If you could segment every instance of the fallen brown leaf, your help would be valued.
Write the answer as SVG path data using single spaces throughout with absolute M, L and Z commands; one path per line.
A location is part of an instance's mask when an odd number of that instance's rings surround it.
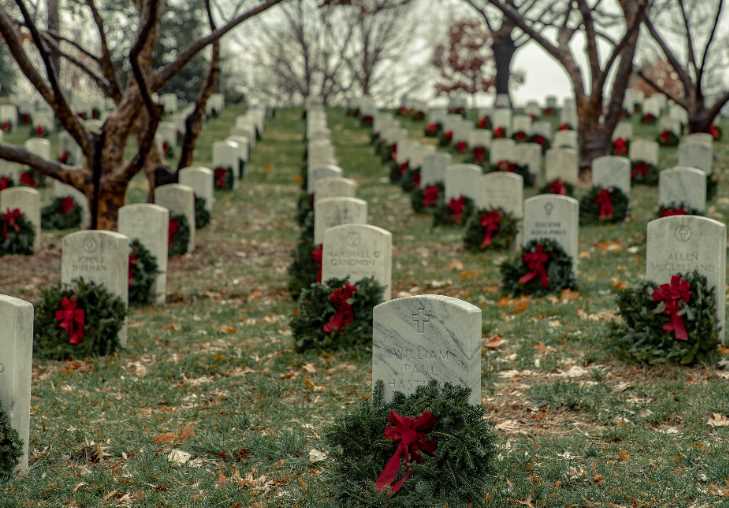
M 504 341 L 502 337 L 498 335 L 496 335 L 489 337 L 486 341 L 485 346 L 490 349 L 496 349 L 503 345 L 505 341 Z

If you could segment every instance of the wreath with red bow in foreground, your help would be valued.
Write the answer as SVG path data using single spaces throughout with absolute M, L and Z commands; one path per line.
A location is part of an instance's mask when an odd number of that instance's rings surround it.
M 438 206 L 444 194 L 445 188 L 443 182 L 435 182 L 416 189 L 411 193 L 411 205 L 414 212 L 421 213 L 435 210 Z
M 573 268 L 573 260 L 562 248 L 558 243 L 550 239 L 537 239 L 529 241 L 515 259 L 505 262 L 501 265 L 502 285 L 502 292 L 516 296 L 526 294 L 532 294 L 538 296 L 561 291 L 565 289 L 576 289 L 576 280 Z
M 41 221 L 43 230 L 63 230 L 81 227 L 82 217 L 82 210 L 80 206 L 73 197 L 69 196 L 55 198 L 52 203 L 42 209 L 41 214 Z
M 0 131 L 1 129 L 3 133 L 8 133 L 12 131 L 13 127 L 13 126 L 12 122 L 8 120 L 5 120 L 0 123 Z
M 505 211 L 501 208 L 478 209 L 470 218 L 467 224 L 464 239 L 465 248 L 470 251 L 503 250 L 511 248 L 518 233 L 519 222 L 512 214 Z
M 587 194 L 580 200 L 580 220 L 581 224 L 589 225 L 598 224 L 613 224 L 622 222 L 626 219 L 629 209 L 629 197 L 620 189 L 616 187 L 606 187 L 596 186 L 591 188 Z
M 20 209 L 15 208 L 13 209 L 7 209 L 3 212 L 0 212 L 0 256 L 9 255 L 32 255 L 36 232 L 32 222 L 22 213 Z
M 433 227 L 444 226 L 465 226 L 471 216 L 475 210 L 475 206 L 472 199 L 464 196 L 457 196 L 447 200 L 444 198 L 440 200 L 434 212 L 433 219 Z
M 659 177 L 659 172 L 656 166 L 648 162 L 640 160 L 632 161 L 631 176 L 631 181 L 635 184 L 640 184 L 653 186 L 658 185 Z
M 552 194 L 573 197 L 575 188 L 573 184 L 566 182 L 559 178 L 550 181 L 540 188 L 539 194 Z
M 680 140 L 677 134 L 670 130 L 665 130 L 656 135 L 656 141 L 660 146 L 665 147 L 674 147 L 678 146 Z
M 657 214 L 658 218 L 687 215 L 704 216 L 704 212 L 693 208 L 682 202 L 677 203 L 673 202 L 665 205 L 660 205 Z
M 190 226 L 186 216 L 182 214 L 175 214 L 171 213 L 169 218 L 168 233 L 168 257 L 180 256 L 187 253 L 190 240 Z
M 471 389 L 433 381 L 416 389 L 415 393 L 408 396 L 396 391 L 391 402 L 384 402 L 382 381 L 377 381 L 372 401 L 360 402 L 351 412 L 338 418 L 326 432 L 326 441 L 331 449 L 331 482 L 337 506 L 486 506 L 486 491 L 492 483 L 494 471 L 493 463 L 496 452 L 494 428 L 486 419 L 486 410 L 480 405 L 471 405 L 468 401 Z
M 661 285 L 646 281 L 618 293 L 617 304 L 623 322 L 614 325 L 611 332 L 617 348 L 622 355 L 644 363 L 650 364 L 668 362 L 687 364 L 709 360 L 716 352 L 719 341 L 719 326 L 714 290 L 708 286 L 707 279 L 697 272 L 674 274 L 670 279 Z
M 214 184 L 215 190 L 228 191 L 233 190 L 234 186 L 234 180 L 235 176 L 234 172 L 232 168 L 219 166 L 213 170 L 214 176 Z
M 351 284 L 348 278 L 342 279 L 330 279 L 325 282 L 313 284 L 302 291 L 293 317 L 290 322 L 296 350 L 300 352 L 311 349 L 322 350 L 348 349 L 357 346 L 370 346 L 372 339 L 372 312 L 374 307 L 383 301 L 384 287 L 370 277 Z
M 128 292 L 129 304 L 133 306 L 141 306 L 149 304 L 153 302 L 153 297 L 152 288 L 159 272 L 159 266 L 155 257 L 138 239 L 134 239 L 130 244 L 130 248 L 128 278 Z
M 40 302 L 35 305 L 34 338 L 34 356 L 46 359 L 61 360 L 94 356 L 105 356 L 113 353 L 119 348 L 118 335 L 124 323 L 127 312 L 126 306 L 118 296 L 113 295 L 102 285 L 76 278 L 70 285 L 58 284 L 43 291 Z
M 10 425 L 9 416 L 0 402 L 0 485 L 13 477 L 15 468 L 18 464 L 23 452 L 23 443 L 15 429 Z

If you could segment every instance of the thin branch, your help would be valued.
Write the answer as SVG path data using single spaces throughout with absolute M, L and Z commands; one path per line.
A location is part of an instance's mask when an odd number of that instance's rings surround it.
M 86 0 L 86 4 L 90 10 L 100 39 L 101 55 L 98 59 L 99 64 L 103 74 L 110 85 L 110 95 L 115 102 L 119 101 L 122 95 L 121 86 L 118 80 L 109 48 L 103 20 L 96 5 L 95 0 Z
M 649 76 L 643 71 L 639 70 L 637 74 L 644 81 L 652 88 L 657 92 L 666 95 L 668 98 L 670 100 L 676 104 L 685 108 L 687 104 L 679 98 L 674 95 L 670 90 L 659 85 Z
M 697 64 L 695 51 L 693 43 L 693 36 L 685 5 L 684 0 L 677 0 L 677 1 L 686 33 L 688 60 L 694 70 L 695 76 L 698 76 L 699 71 L 698 64 Z
M 51 177 L 60 181 L 71 185 L 75 182 L 78 183 L 80 178 L 84 177 L 86 173 L 79 168 L 64 165 L 58 162 L 47 160 L 19 146 L 0 143 L 0 159 L 17 163 L 39 171 L 43 175 Z
M 717 7 L 716 13 L 712 27 L 703 52 L 701 62 L 696 80 L 698 89 L 702 91 L 702 84 L 708 58 L 709 51 L 714 41 L 719 22 L 723 9 L 724 0 L 719 0 Z

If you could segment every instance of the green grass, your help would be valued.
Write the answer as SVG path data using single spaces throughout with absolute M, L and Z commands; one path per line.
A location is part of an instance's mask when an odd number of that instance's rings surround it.
M 71 363 L 35 362 L 31 430 L 32 464 L 29 474 L 0 488 L 0 507 L 113 506 L 331 506 L 324 463 L 309 463 L 310 449 L 325 450 L 322 435 L 328 423 L 370 393 L 370 355 L 361 351 L 317 355 L 294 353 L 288 320 L 294 306 L 286 292 L 286 270 L 298 232 L 294 217 L 304 145 L 301 110 L 281 110 L 268 124 L 263 141 L 256 147 L 248 178 L 234 194 L 219 194 L 212 225 L 201 233 L 195 254 L 170 261 L 168 305 L 131 311 L 128 349 L 114 357 Z M 498 267 L 505 254 L 466 254 L 458 231 L 432 230 L 429 217 L 413 215 L 406 196 L 386 182 L 387 172 L 368 144 L 369 134 L 339 110 L 328 113 L 337 156 L 346 175 L 359 181 L 359 196 L 369 202 L 370 222 L 394 232 L 393 294 L 436 292 L 465 299 L 483 308 L 484 338 L 500 335 L 505 343 L 497 349 L 483 348 L 483 402 L 498 433 L 499 455 L 489 497 L 494 506 L 716 506 L 729 505 L 729 428 L 706 425 L 713 412 L 729 416 L 729 381 L 711 366 L 646 368 L 622 362 L 609 350 L 608 325 L 614 306 L 613 284 L 637 280 L 644 271 L 645 226 L 657 207 L 657 190 L 639 187 L 634 190 L 631 220 L 626 225 L 582 228 L 580 235 L 581 265 L 579 298 L 531 300 L 525 310 L 500 301 Z M 59 279 L 59 235 L 50 235 L 42 252 L 29 260 L 13 258 L 23 276 L 0 274 L 0 292 L 33 299 L 42 285 Z M 239 110 L 231 107 L 221 118 L 208 122 L 196 154 L 197 164 L 210 165 L 210 143 L 225 136 Z M 723 221 L 729 209 L 729 197 L 722 187 L 709 215 Z M 188 465 L 173 465 L 167 457 L 174 448 L 193 455 Z M 724 178 L 729 159 L 727 144 L 718 145 L 718 167 Z M 130 192 L 131 199 L 144 199 L 145 180 L 137 179 Z M 673 164 L 676 150 L 662 150 L 662 168 Z M 420 135 L 423 124 L 407 123 L 414 135 Z M 656 131 L 637 125 L 637 133 L 648 135 Z

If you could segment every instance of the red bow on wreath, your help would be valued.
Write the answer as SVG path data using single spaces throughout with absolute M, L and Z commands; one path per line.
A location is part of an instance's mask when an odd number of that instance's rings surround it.
M 649 165 L 643 161 L 639 161 L 633 165 L 632 172 L 632 177 L 634 178 L 639 176 L 642 177 L 646 177 L 649 171 Z
M 36 137 L 44 137 L 46 132 L 45 127 L 41 126 L 37 126 L 36 128 L 35 126 L 35 133 Z
M 670 141 L 671 135 L 671 131 L 665 130 L 659 134 L 659 138 L 662 143 L 667 143 Z
M 70 159 L 70 155 L 71 155 L 69 151 L 64 151 L 59 155 L 58 160 L 59 163 L 66 164 Z
M 710 135 L 711 135 L 714 140 L 719 140 L 721 137 L 721 131 L 719 127 L 715 125 L 712 124 L 709 130 Z
M 599 207 L 599 220 L 608 220 L 612 219 L 614 214 L 614 210 L 612 200 L 611 193 L 609 189 L 602 189 L 598 191 L 595 200 Z
M 396 143 L 392 145 L 390 151 L 391 159 L 394 160 L 396 159 L 397 153 L 397 145 Z
M 564 182 L 560 179 L 556 179 L 549 184 L 548 191 L 553 194 L 562 195 L 567 195 L 567 188 Z
M 506 136 L 506 131 L 504 127 L 496 127 L 492 132 L 492 138 L 497 139 L 505 138 Z
M 408 172 L 409 168 L 409 161 L 405 161 L 399 165 L 399 173 L 401 176 Z
M 547 266 L 550 260 L 550 255 L 546 252 L 541 244 L 537 244 L 534 251 L 526 252 L 522 255 L 522 260 L 529 271 L 518 280 L 519 284 L 526 284 L 537 278 L 539 278 L 542 288 L 547 289 L 549 286 L 549 280 L 547 270 Z
M 501 226 L 502 214 L 498 211 L 492 211 L 483 214 L 480 219 L 480 224 L 483 231 L 483 239 L 481 245 L 481 249 L 484 249 L 492 244 L 493 238 L 498 232 Z
M 348 282 L 343 286 L 333 291 L 329 296 L 329 300 L 335 308 L 335 313 L 323 327 L 324 333 L 330 333 L 342 330 L 354 322 L 354 315 L 351 300 L 357 292 L 357 287 Z
M 12 181 L 9 177 L 5 176 L 0 176 L 0 190 L 4 190 L 5 189 L 10 188 L 13 182 Z
M 465 153 L 467 149 L 468 145 L 468 143 L 464 141 L 458 141 L 455 146 L 455 150 L 459 153 Z
M 179 219 L 173 218 L 169 220 L 168 229 L 168 245 L 172 245 L 174 241 L 176 235 L 180 229 L 180 224 Z
M 677 216 L 687 215 L 688 213 L 687 209 L 682 208 L 678 207 L 680 208 L 670 208 L 662 210 L 660 214 L 660 217 L 664 217 Z
M 413 184 L 415 188 L 419 188 L 421 184 L 421 173 L 418 169 L 418 171 L 414 171 L 412 174 L 412 184 Z
M 227 187 L 227 180 L 228 172 L 227 168 L 220 167 L 216 167 L 214 171 L 215 183 L 216 188 L 223 189 Z
M 497 162 L 496 167 L 498 171 L 509 172 L 514 172 L 516 168 L 515 164 L 512 163 L 506 160 L 502 160 Z
M 68 196 L 61 199 L 59 203 L 59 211 L 64 215 L 71 213 L 75 208 L 75 202 L 73 198 Z
M 527 139 L 527 134 L 523 131 L 517 131 L 513 136 L 515 141 L 519 142 L 523 141 Z
M 448 203 L 448 207 L 449 213 L 453 219 L 454 223 L 461 224 L 463 212 L 465 207 L 465 198 L 462 196 L 455 198 L 451 198 Z
M 669 316 L 671 322 L 664 325 L 663 330 L 667 332 L 672 332 L 677 340 L 684 341 L 688 340 L 688 336 L 681 314 L 680 316 L 681 303 L 688 304 L 691 298 L 690 283 L 682 278 L 680 275 L 672 275 L 670 283 L 661 285 L 654 290 L 652 295 L 654 302 L 662 302 L 665 306 L 665 314 Z
M 440 191 L 439 187 L 436 185 L 429 185 L 424 188 L 423 194 L 423 206 L 426 208 L 435 206 L 438 200 Z
M 129 257 L 128 268 L 128 284 L 131 285 L 134 279 L 135 273 L 135 269 L 139 261 L 139 257 L 131 253 Z
M 444 140 L 449 143 L 452 141 L 453 135 L 453 131 L 451 130 L 447 130 L 443 135 Z
M 315 265 L 317 269 L 316 282 L 318 283 L 322 281 L 322 275 L 323 253 L 323 245 L 319 244 L 312 250 L 311 254 L 311 258 Z
M 428 124 L 427 125 L 425 129 L 426 135 L 430 136 L 434 136 L 438 133 L 439 127 L 437 123 L 433 122 Z
M 474 162 L 478 163 L 482 163 L 485 162 L 487 153 L 487 149 L 485 147 L 481 146 L 477 146 L 473 148 L 473 158 Z
M 70 344 L 75 346 L 83 342 L 84 337 L 85 315 L 84 310 L 77 307 L 77 301 L 75 297 L 70 298 L 64 297 L 61 302 L 61 308 L 57 310 L 55 316 L 60 328 L 66 331 Z
M 628 154 L 628 145 L 627 141 L 623 138 L 618 138 L 613 141 L 613 150 L 616 155 L 620 156 L 624 156 Z
M 546 138 L 540 134 L 536 134 L 531 137 L 530 141 L 534 143 L 536 143 L 542 146 L 544 146 L 546 142 Z
M 20 224 L 18 224 L 18 220 L 22 217 L 22 212 L 17 208 L 13 209 L 8 209 L 4 214 L 0 215 L 0 218 L 2 222 L 2 234 L 3 240 L 7 240 L 9 233 L 11 229 L 18 233 L 20 232 Z
M 429 411 L 424 411 L 417 417 L 401 416 L 396 410 L 390 410 L 388 417 L 388 424 L 385 428 L 384 435 L 386 439 L 400 443 L 378 477 L 375 484 L 377 492 L 382 492 L 389 487 L 391 489 L 390 494 L 397 493 L 405 482 L 412 476 L 411 461 L 419 463 L 423 462 L 421 451 L 431 455 L 435 452 L 437 445 L 434 441 L 428 438 L 427 434 L 432 431 L 437 422 L 437 418 Z M 404 469 L 399 480 L 396 479 L 401 469 Z
M 34 188 L 37 187 L 37 183 L 33 175 L 32 171 L 28 170 L 28 171 L 23 172 L 20 176 L 19 180 L 22 185 Z
M 478 124 L 478 128 L 481 129 L 486 129 L 490 126 L 491 122 L 489 117 L 487 116 L 483 116 L 485 117 L 480 118 Z

